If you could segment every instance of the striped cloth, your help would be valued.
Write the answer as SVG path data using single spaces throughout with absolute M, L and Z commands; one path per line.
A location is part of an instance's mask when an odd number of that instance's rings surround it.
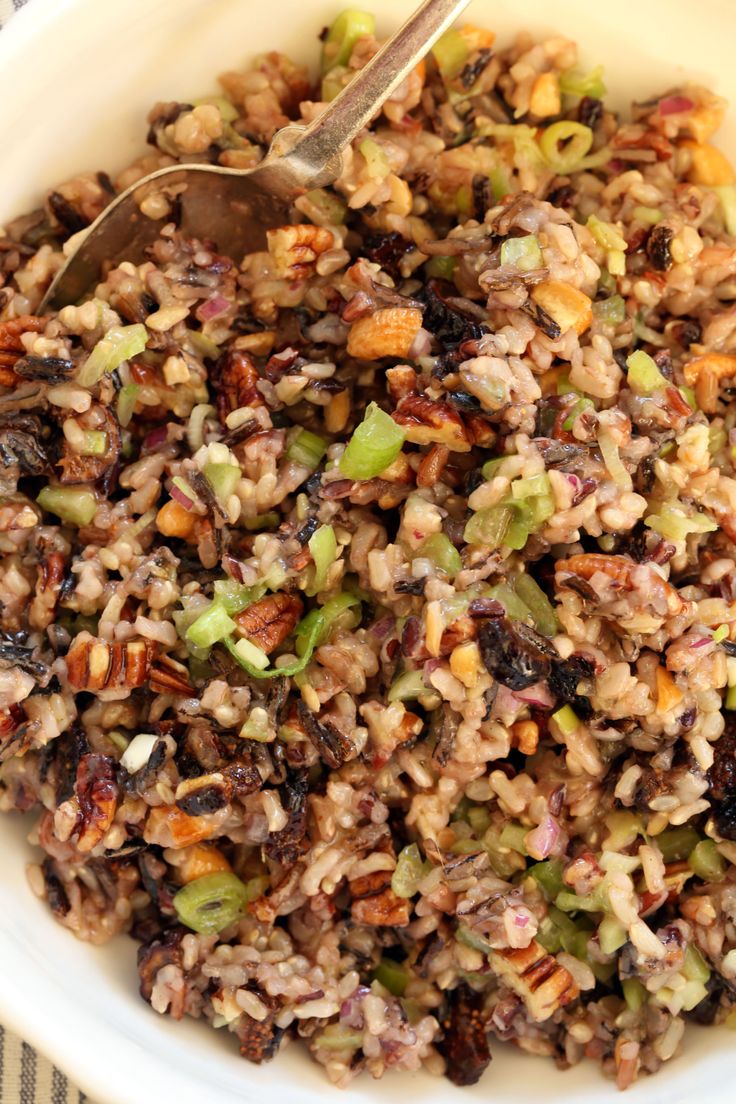
M 12 1033 L 12 1025 L 6 1027 L 0 1026 L 0 1104 L 91 1104 L 88 1097 L 69 1082 L 66 1076 L 49 1061 L 38 1053 L 28 1044 Z M 0 28 L 16 10 L 19 10 L 28 0 L 0 0 Z

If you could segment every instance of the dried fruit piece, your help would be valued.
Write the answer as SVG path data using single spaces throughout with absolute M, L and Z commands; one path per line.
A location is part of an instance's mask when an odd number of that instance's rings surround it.
M 446 1017 L 442 1019 L 443 1037 L 438 1048 L 447 1061 L 447 1076 L 455 1084 L 462 1087 L 476 1084 L 491 1061 L 487 1035 L 486 1021 L 483 1015 L 483 995 L 475 992 L 468 986 L 462 983 L 447 993 L 449 1008 Z
M 561 97 L 558 76 L 550 71 L 539 75 L 533 84 L 530 96 L 529 109 L 532 114 L 540 118 L 552 116 L 559 114 L 561 110 Z
M 407 357 L 422 324 L 422 312 L 417 308 L 392 307 L 380 309 L 359 319 L 352 324 L 348 337 L 347 348 L 348 354 L 359 359 L 373 360 L 386 356 Z
M 705 413 L 713 413 L 717 410 L 720 380 L 736 378 L 736 356 L 718 353 L 707 353 L 690 360 L 684 367 L 685 382 L 690 386 L 694 386 L 698 404 Z
M 593 319 L 591 299 L 583 292 L 562 281 L 548 280 L 536 286 L 531 293 L 532 300 L 547 313 L 560 328 L 563 333 L 573 329 L 579 336 L 589 328 Z

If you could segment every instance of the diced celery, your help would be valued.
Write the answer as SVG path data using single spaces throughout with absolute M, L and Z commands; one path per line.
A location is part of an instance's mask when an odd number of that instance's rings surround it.
M 728 436 L 725 429 L 722 425 L 715 425 L 711 424 L 709 428 L 709 451 L 711 455 L 715 455 L 728 443 Z
M 689 981 L 697 981 L 704 984 L 708 982 L 712 972 L 700 951 L 694 943 L 690 943 L 686 946 L 683 968 L 682 972 Z
M 399 456 L 405 437 L 404 431 L 393 419 L 375 403 L 371 403 L 368 407 L 363 421 L 357 426 L 339 461 L 340 470 L 348 479 L 365 480 L 378 476 Z
M 621 460 L 618 447 L 612 435 L 605 428 L 601 427 L 598 432 L 598 445 L 605 465 L 615 484 L 623 491 L 630 491 L 632 487 L 632 477 Z
M 507 458 L 507 456 L 501 456 L 492 458 L 484 463 L 481 470 L 484 480 L 489 481 L 493 479 L 499 472 L 501 466 Z
M 379 963 L 374 973 L 374 979 L 380 983 L 389 993 L 396 997 L 403 997 L 409 978 L 409 974 L 405 967 L 390 959 L 383 958 Z
M 247 639 L 241 639 L 236 642 L 231 642 L 229 649 L 244 665 L 247 664 L 261 672 L 265 671 L 269 664 L 268 655 L 259 647 Z
M 457 266 L 457 257 L 451 257 L 433 256 L 425 263 L 424 272 L 428 277 L 444 279 L 450 281 L 453 279 L 455 269 Z
M 218 499 L 224 504 L 234 492 L 240 481 L 242 473 L 239 466 L 227 463 L 208 463 L 204 465 L 203 474 L 212 487 Z
M 726 230 L 728 234 L 736 236 L 736 185 L 731 184 L 717 186 L 713 189 L 719 197 L 723 213 Z
M 511 485 L 512 497 L 517 500 L 525 500 L 532 497 L 549 494 L 550 490 L 550 481 L 545 471 L 525 478 L 520 478 L 513 481 Z
M 345 620 L 349 610 L 353 626 L 360 621 L 360 616 L 356 614 L 354 607 L 360 607 L 361 601 L 355 594 L 344 592 L 327 601 L 323 607 L 311 610 L 295 628 L 297 655 L 303 656 L 308 649 L 310 640 L 313 648 L 327 641 L 336 624 Z
M 422 670 L 405 671 L 395 679 L 388 692 L 387 698 L 388 702 L 414 700 L 423 694 L 427 693 L 427 688 L 423 680 Z
M 246 517 L 241 519 L 242 523 L 247 530 L 252 531 L 258 531 L 271 530 L 278 527 L 280 520 L 279 514 L 273 511 L 251 517 Z
M 81 455 L 90 456 L 99 456 L 104 455 L 107 450 L 108 445 L 107 436 L 104 431 L 86 430 L 84 433 Z
M 538 240 L 535 235 L 530 234 L 520 237 L 508 238 L 501 244 L 500 259 L 502 265 L 512 266 L 524 272 L 541 268 L 544 262 Z
M 302 429 L 298 433 L 287 449 L 286 454 L 287 458 L 312 470 L 318 467 L 327 449 L 327 443 L 324 439 L 308 430 Z
M 477 545 L 486 545 L 492 549 L 498 548 L 504 543 L 506 535 L 512 520 L 514 511 L 510 507 L 498 505 L 484 508 L 474 513 L 466 524 L 464 532 L 464 539 L 467 543 Z
M 95 494 L 88 490 L 82 490 L 74 486 L 45 486 L 40 492 L 36 500 L 41 508 L 59 516 L 62 520 L 78 527 L 88 525 L 93 519 L 97 509 L 97 502 Z
M 223 606 L 216 600 L 187 628 L 186 639 L 197 648 L 208 648 L 233 633 L 237 627 Z
M 338 1022 L 328 1024 L 321 1033 L 313 1037 L 315 1045 L 319 1048 L 337 1051 L 354 1051 L 363 1045 L 363 1032 L 351 1029 Z
M 653 226 L 658 224 L 664 216 L 660 209 L 646 206 L 635 206 L 632 212 L 633 217 L 642 224 L 648 226 Z
M 492 947 L 487 938 L 485 938 L 479 933 L 474 932 L 467 924 L 459 924 L 456 930 L 456 937 L 459 942 L 486 955 L 492 951 Z
M 606 87 L 603 81 L 603 65 L 598 65 L 588 74 L 582 73 L 578 70 L 570 69 L 560 74 L 559 81 L 560 91 L 565 94 L 596 99 L 602 99 L 606 92 Z
M 371 138 L 365 138 L 358 146 L 359 151 L 365 160 L 367 173 L 370 178 L 379 180 L 384 178 L 390 173 L 390 165 L 385 152 L 378 142 Z
M 631 1012 L 638 1013 L 648 998 L 648 992 L 642 983 L 635 978 L 627 978 L 622 980 L 622 987 L 625 1001 Z
M 401 850 L 397 859 L 397 864 L 391 879 L 391 889 L 398 896 L 404 898 L 412 897 L 417 891 L 418 885 L 427 872 L 425 865 L 417 844 L 413 843 L 408 845 Z
M 510 586 L 504 583 L 500 583 L 488 588 L 484 595 L 499 602 L 504 606 L 506 613 L 510 619 L 526 622 L 531 618 L 530 610 L 518 593 Z
M 264 708 L 256 706 L 252 708 L 247 719 L 241 728 L 239 734 L 240 738 L 256 740 L 258 742 L 267 742 L 273 737 L 273 731 L 269 721 L 268 713 Z
M 502 846 L 523 855 L 527 854 L 525 839 L 531 828 L 512 822 L 508 822 L 503 828 L 500 835 L 500 842 Z
M 104 375 L 112 372 L 124 362 L 141 353 L 145 349 L 147 341 L 147 331 L 143 324 L 140 323 L 125 327 L 117 327 L 110 329 L 102 339 L 96 344 L 78 373 L 77 382 L 84 387 L 90 387 L 97 383 Z
M 718 528 L 718 524 L 704 513 L 695 511 L 689 515 L 686 511 L 686 507 L 679 502 L 665 502 L 660 505 L 659 512 L 645 517 L 645 525 L 659 533 L 668 540 L 684 540 L 689 534 L 715 532 Z
M 528 868 L 528 873 L 532 875 L 539 885 L 548 901 L 554 900 L 563 889 L 563 863 L 558 860 L 548 860 L 534 864 Z
M 688 856 L 688 863 L 690 867 L 697 876 L 708 882 L 721 882 L 725 877 L 728 863 L 718 851 L 715 843 L 711 838 L 699 841 Z
M 555 722 L 562 735 L 566 737 L 571 735 L 580 725 L 580 720 L 570 705 L 566 704 L 551 715 L 551 720 Z
M 640 395 L 649 395 L 662 388 L 668 386 L 668 382 L 659 369 L 656 363 L 651 356 L 642 350 L 637 350 L 627 358 L 627 382 L 632 391 Z
M 625 321 L 626 315 L 624 299 L 619 295 L 613 295 L 606 299 L 594 302 L 592 308 L 594 316 L 597 320 L 607 325 L 617 325 Z
M 568 175 L 579 168 L 580 164 L 589 152 L 593 143 L 593 131 L 579 122 L 568 120 L 562 120 L 551 124 L 544 130 L 539 138 L 539 149 L 550 168 L 559 175 Z
M 517 576 L 514 582 L 514 589 L 516 594 L 522 601 L 528 609 L 538 631 L 546 636 L 551 637 L 558 631 L 558 620 L 554 609 L 548 597 L 528 572 Z
M 187 927 L 201 934 L 212 935 L 228 927 L 243 916 L 250 897 L 246 886 L 233 872 L 221 871 L 192 880 L 174 895 L 173 904 L 179 921 Z
M 336 65 L 343 66 L 347 64 L 357 41 L 362 37 L 372 36 L 375 31 L 375 20 L 373 15 L 363 11 L 352 9 L 347 9 L 338 14 L 329 29 L 325 40 L 322 57 L 322 69 L 323 75 Z
M 452 80 L 459 75 L 466 63 L 470 54 L 469 46 L 461 33 L 451 28 L 437 40 L 431 50 L 444 81 Z
M 494 201 L 497 203 L 512 192 L 512 188 L 507 170 L 502 167 L 497 167 L 490 171 L 489 178 Z
M 595 409 L 592 400 L 586 397 L 582 397 L 577 402 L 563 422 L 563 429 L 569 432 L 572 430 L 577 418 L 587 410 Z
M 621 851 L 632 844 L 643 831 L 641 819 L 637 814 L 624 810 L 615 810 L 605 816 L 604 820 L 608 833 L 603 842 L 605 849 L 613 851 Z
M 215 601 L 230 615 L 239 613 L 263 596 L 265 587 L 248 587 L 238 583 L 230 578 L 216 580 L 214 584 Z
M 482 806 L 472 805 L 467 812 L 467 820 L 476 835 L 480 837 L 486 832 L 490 824 L 490 815 L 488 809 Z
M 419 551 L 419 556 L 431 560 L 434 566 L 440 569 L 451 579 L 462 569 L 462 561 L 459 553 L 446 534 L 440 532 L 433 534 L 424 541 Z
M 597 243 L 607 250 L 612 251 L 625 251 L 627 247 L 626 240 L 615 226 L 602 220 L 594 214 L 590 214 L 586 224 Z
M 654 837 L 654 841 L 661 851 L 665 862 L 683 861 L 688 858 L 701 839 L 700 834 L 693 828 L 685 826 L 670 828 Z
M 234 104 L 223 96 L 213 95 L 211 96 L 199 97 L 191 101 L 194 107 L 205 105 L 209 105 L 217 107 L 224 122 L 232 123 L 239 117 L 239 113 Z
M 604 954 L 612 954 L 626 943 L 628 939 L 628 933 L 625 927 L 613 916 L 606 916 L 602 920 L 598 930 L 599 942 L 601 950 Z
M 578 895 L 573 892 L 562 890 L 555 899 L 555 906 L 563 912 L 588 911 L 604 911 L 607 905 L 603 882 L 589 893 L 584 895 Z
M 337 542 L 334 530 L 331 525 L 321 525 L 308 541 L 308 546 L 311 553 L 314 565 L 314 575 L 310 588 L 305 592 L 309 595 L 314 595 L 324 588 L 329 569 L 337 557 Z

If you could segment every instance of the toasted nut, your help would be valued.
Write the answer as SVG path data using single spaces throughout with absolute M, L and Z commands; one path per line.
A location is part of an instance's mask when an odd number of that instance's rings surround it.
M 728 159 L 721 150 L 707 143 L 703 144 L 687 140 L 681 143 L 682 147 L 691 150 L 691 167 L 688 173 L 688 179 L 691 183 L 712 187 L 734 183 L 734 171 Z
M 233 343 L 234 348 L 251 354 L 255 356 L 264 356 L 269 354 L 273 347 L 275 341 L 276 335 L 275 331 L 269 330 L 264 330 L 253 333 L 241 335 L 236 338 Z
M 401 400 L 393 414 L 394 420 L 405 429 L 407 441 L 419 444 L 443 444 L 452 452 L 468 452 L 472 447 L 461 416 L 447 404 L 429 399 L 423 395 L 411 395 Z
M 478 646 L 474 641 L 469 641 L 455 647 L 450 655 L 449 661 L 451 673 L 465 686 L 470 689 L 476 685 L 480 673 L 483 667 Z
M 570 572 L 587 581 L 598 572 L 602 572 L 623 588 L 631 589 L 635 586 L 634 572 L 638 573 L 640 579 L 646 579 L 646 587 L 653 600 L 665 600 L 669 617 L 684 611 L 685 603 L 678 591 L 669 583 L 649 564 L 637 564 L 623 556 L 609 555 L 594 553 L 580 553 L 556 562 L 556 572 Z
M 169 656 L 160 656 L 152 666 L 150 672 L 150 687 L 153 693 L 174 693 L 191 695 L 194 691 L 189 679 L 189 673 L 186 667 Z
M 311 224 L 290 225 L 267 231 L 268 250 L 275 263 L 278 277 L 290 279 L 301 279 L 310 276 L 314 270 L 314 265 L 319 256 L 334 245 L 334 235 L 330 230 Z
M 346 427 L 350 412 L 350 392 L 346 389 L 332 396 L 325 411 L 325 427 L 331 433 L 340 433 Z
M 716 353 L 706 353 L 688 362 L 684 367 L 684 375 L 686 383 L 690 386 L 694 386 L 698 403 L 701 409 L 706 413 L 712 413 L 716 412 L 719 389 L 720 380 L 736 377 L 736 356 L 732 355 Z
M 63 553 L 51 551 L 44 554 L 37 567 L 37 579 L 35 593 L 29 609 L 29 624 L 36 629 L 45 630 L 54 619 L 54 615 L 65 573 L 65 559 Z
M 420 463 L 417 473 L 417 486 L 432 487 L 437 484 L 449 458 L 449 450 L 446 445 L 438 444 L 431 447 Z
M 664 667 L 658 666 L 655 673 L 657 696 L 657 712 L 662 713 L 666 712 L 680 704 L 683 699 L 683 693 L 675 683 L 671 674 Z
M 387 369 L 385 375 L 388 393 L 396 404 L 404 398 L 417 392 L 417 374 L 412 366 L 403 364 Z
M 217 396 L 216 404 L 220 420 L 224 423 L 228 414 L 237 409 L 264 405 L 264 399 L 258 388 L 259 374 L 250 356 L 245 352 L 231 348 L 218 363 L 211 377 Z
M 11 387 L 18 383 L 18 377 L 12 370 L 16 362 L 26 353 L 21 338 L 24 333 L 41 333 L 45 330 L 47 320 L 37 316 L 23 315 L 9 321 L 0 323 L 0 386 Z
M 391 871 L 380 870 L 360 877 L 350 882 L 350 888 L 353 899 L 351 906 L 351 915 L 354 922 L 374 926 L 406 927 L 409 922 L 410 908 L 408 899 L 398 897 L 390 888 Z
M 536 752 L 539 740 L 539 727 L 536 722 L 529 720 L 525 720 L 514 723 L 511 727 L 512 746 L 517 748 L 523 755 L 532 755 Z
M 165 536 L 174 537 L 186 540 L 190 537 L 194 528 L 196 517 L 176 501 L 170 500 L 159 509 L 156 519 L 156 528 Z
M 80 852 L 88 853 L 101 841 L 113 823 L 118 804 L 118 790 L 113 761 L 106 756 L 92 753 L 83 756 L 80 760 L 76 776 L 75 793 L 79 806 L 79 817 L 81 822 L 77 842 L 77 848 Z
M 530 112 L 540 118 L 557 115 L 561 110 L 561 99 L 559 83 L 556 75 L 550 71 L 539 75 L 535 81 L 532 88 L 529 105 Z
M 417 308 L 396 307 L 380 309 L 373 313 L 360 318 L 352 324 L 348 337 L 347 349 L 348 355 L 361 359 L 371 360 L 386 356 L 406 357 L 422 324 L 422 312 Z
M 181 851 L 176 857 L 177 873 L 181 882 L 185 884 L 210 874 L 218 872 L 231 870 L 231 866 L 227 859 L 217 847 L 211 844 L 201 843 L 195 843 Z
M 281 592 L 267 596 L 254 603 L 237 616 L 236 620 L 240 633 L 268 654 L 281 644 L 292 632 L 303 610 L 303 604 L 300 598 Z
M 536 1022 L 544 1022 L 556 1011 L 578 997 L 579 991 L 570 973 L 534 939 L 527 948 L 492 951 L 489 956 L 492 968 L 512 990 L 524 1000 L 531 1018 Z
M 559 326 L 563 333 L 572 329 L 579 335 L 586 331 L 592 323 L 592 301 L 585 293 L 562 281 L 550 280 L 539 284 L 532 291 L 532 298 Z
M 143 836 L 146 841 L 166 847 L 179 848 L 198 843 L 215 835 L 219 831 L 207 816 L 189 816 L 175 805 L 163 805 L 152 808 L 149 813 L 144 827 Z
M 144 684 L 148 676 L 154 652 L 154 646 L 150 641 L 138 640 L 111 643 L 93 637 L 86 631 L 76 636 L 66 657 L 67 672 L 70 685 L 77 690 L 95 691 L 138 688 Z

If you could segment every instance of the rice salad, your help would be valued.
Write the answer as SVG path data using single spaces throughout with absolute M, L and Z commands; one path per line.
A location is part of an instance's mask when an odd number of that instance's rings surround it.
M 87 172 L 49 191 L 43 207 L 6 225 L 0 247 L 0 809 L 32 814 L 30 883 L 63 926 L 95 944 L 127 931 L 136 941 L 140 993 L 156 1013 L 205 1020 L 255 1063 L 298 1041 L 341 1087 L 358 1074 L 425 1068 L 462 1086 L 478 1082 L 499 1039 L 565 1067 L 593 1058 L 622 1090 L 684 1049 L 687 1022 L 736 1024 L 736 191 L 730 162 L 713 142 L 726 104 L 702 86 L 670 87 L 621 115 L 608 107 L 602 71 L 580 68 L 574 43 L 562 37 L 497 44 L 492 31 L 469 24 L 447 32 L 346 152 L 338 181 L 296 200 L 293 224 L 270 231 L 266 250 L 242 257 L 178 231 L 176 190 L 146 196 L 141 209 L 163 227 L 145 263 L 109 266 L 89 301 L 41 316 L 39 302 L 74 241 L 120 189 L 175 161 L 252 167 L 288 120 L 312 120 L 379 48 L 372 16 L 348 10 L 323 32 L 317 78 L 276 51 L 219 78 L 218 94 L 151 109 L 147 152 L 117 177 Z

